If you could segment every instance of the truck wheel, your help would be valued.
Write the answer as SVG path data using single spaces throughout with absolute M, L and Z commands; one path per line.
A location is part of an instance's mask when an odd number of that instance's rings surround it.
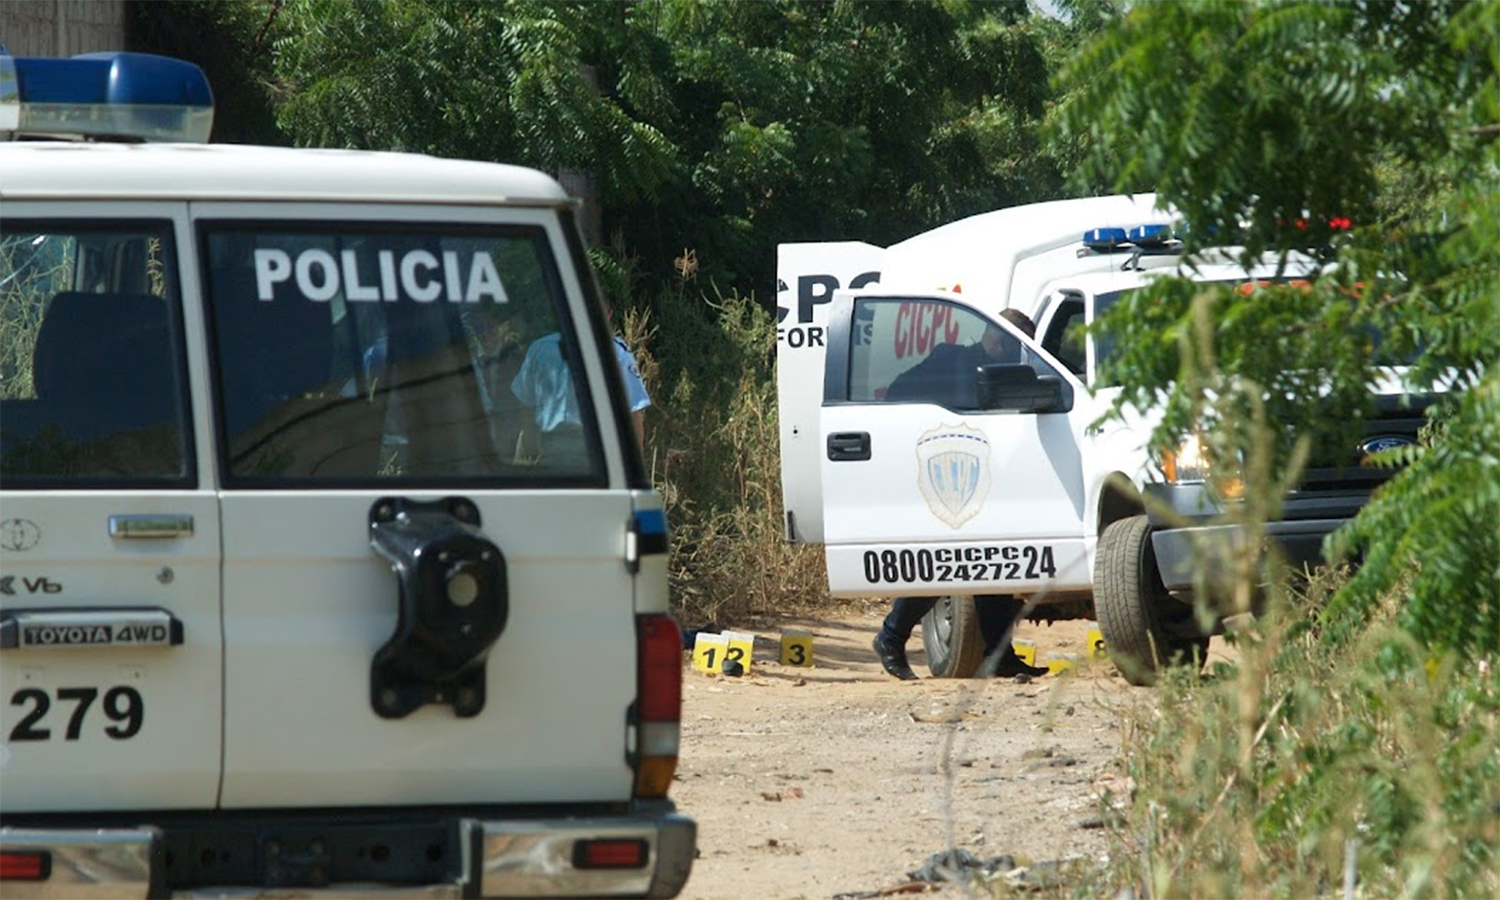
M 954 595 L 939 598 L 934 607 L 922 620 L 922 639 L 931 675 L 940 678 L 969 678 L 977 673 L 984 659 L 984 644 L 973 596 Z
M 1095 611 L 1108 654 L 1128 682 L 1134 685 L 1153 685 L 1158 672 L 1168 665 L 1191 665 L 1201 667 L 1207 654 L 1209 638 L 1183 633 L 1193 625 L 1193 608 L 1173 599 L 1163 586 L 1151 545 L 1149 522 L 1144 514 L 1109 523 L 1098 540 L 1095 569 Z

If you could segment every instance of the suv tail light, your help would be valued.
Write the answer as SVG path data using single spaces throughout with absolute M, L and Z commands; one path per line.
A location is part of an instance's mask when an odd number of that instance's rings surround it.
M 682 687 L 682 641 L 680 631 L 674 619 L 667 614 L 637 616 L 638 660 L 637 724 L 637 762 L 634 795 L 639 798 L 662 798 L 666 796 L 676 768 L 679 747 Z

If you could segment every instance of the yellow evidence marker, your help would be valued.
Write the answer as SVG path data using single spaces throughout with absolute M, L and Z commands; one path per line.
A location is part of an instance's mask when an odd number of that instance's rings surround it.
M 783 666 L 804 667 L 811 667 L 813 663 L 813 636 L 805 632 L 785 632 L 780 639 L 780 661 Z
M 724 635 L 699 633 L 694 643 L 692 658 L 693 668 L 708 673 L 720 673 L 729 648 L 729 641 Z
M 1068 654 L 1048 654 L 1043 663 L 1052 675 L 1059 675 L 1077 670 L 1079 660 L 1076 655 Z
M 728 648 L 724 658 L 725 662 L 738 662 L 742 668 L 742 675 L 750 674 L 753 662 L 754 642 L 755 638 L 753 634 L 731 631 L 722 631 L 722 636 L 728 641 Z M 720 670 L 724 667 L 721 663 Z
M 1026 665 L 1035 666 L 1037 649 L 1034 641 L 1027 639 L 1014 639 L 1012 645 L 1015 653 Z
M 1091 660 L 1102 660 L 1108 658 L 1103 635 L 1096 622 L 1089 622 L 1085 637 L 1086 657 Z

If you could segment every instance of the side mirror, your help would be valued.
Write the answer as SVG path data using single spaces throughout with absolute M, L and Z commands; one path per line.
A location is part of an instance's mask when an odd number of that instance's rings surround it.
M 1062 379 L 1055 375 L 1038 376 L 1034 369 L 1026 365 L 995 364 L 976 367 L 976 376 L 978 407 L 983 410 L 1009 411 L 1034 413 L 1062 412 L 1068 410 Z

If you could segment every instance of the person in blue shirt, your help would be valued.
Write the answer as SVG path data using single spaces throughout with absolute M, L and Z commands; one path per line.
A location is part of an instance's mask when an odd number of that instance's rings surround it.
M 528 453 L 539 453 L 545 465 L 566 466 L 577 463 L 587 467 L 587 449 L 584 439 L 579 404 L 570 369 L 562 354 L 560 333 L 553 332 L 538 339 L 529 346 L 523 363 L 511 383 L 512 393 L 523 403 L 532 408 L 535 428 L 522 436 Z M 642 380 L 634 355 L 621 337 L 615 336 L 612 342 L 625 385 L 637 441 L 644 444 L 644 410 L 652 404 Z

